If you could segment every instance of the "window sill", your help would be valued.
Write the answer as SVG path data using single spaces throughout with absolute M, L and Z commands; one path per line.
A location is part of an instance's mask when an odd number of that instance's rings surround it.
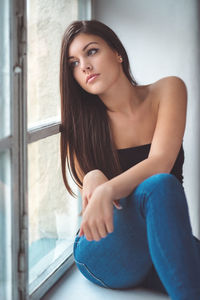
M 45 300 L 65 300 L 66 298 L 69 300 L 79 299 L 84 300 L 92 299 L 99 300 L 103 300 L 101 299 L 108 300 L 112 299 L 121 300 L 121 299 L 128 300 L 146 300 L 144 299 L 153 300 L 165 300 L 170 298 L 165 295 L 158 293 L 141 289 L 117 290 L 108 289 L 100 287 L 101 286 L 96 285 L 89 281 L 80 273 L 75 264 L 72 265 L 72 266 L 66 273 L 49 291 L 45 296 L 40 299 Z

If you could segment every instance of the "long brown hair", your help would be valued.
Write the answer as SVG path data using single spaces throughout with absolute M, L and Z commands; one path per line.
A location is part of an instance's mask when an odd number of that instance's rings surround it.
M 121 169 L 115 145 L 112 136 L 107 113 L 107 108 L 98 96 L 89 93 L 82 89 L 73 76 L 72 71 L 68 63 L 68 57 L 69 47 L 74 38 L 81 33 L 93 34 L 100 37 L 123 58 L 123 70 L 129 81 L 134 85 L 138 85 L 131 73 L 128 56 L 121 42 L 115 33 L 107 25 L 95 20 L 88 21 L 76 21 L 70 24 L 64 33 L 62 41 L 60 63 L 60 83 L 61 105 L 61 128 L 60 147 L 62 174 L 65 185 L 68 191 L 72 196 L 76 196 L 71 189 L 68 183 L 66 173 L 66 163 L 73 179 L 79 187 L 82 187 L 82 183 L 75 169 L 75 156 L 84 175 L 94 169 L 99 169 L 110 179 L 121 173 Z

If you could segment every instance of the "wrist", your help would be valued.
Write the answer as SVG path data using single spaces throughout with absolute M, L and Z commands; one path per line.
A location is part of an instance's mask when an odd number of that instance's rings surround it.
M 102 184 L 100 185 L 102 186 L 98 186 L 103 188 L 106 189 L 106 194 L 107 192 L 110 196 L 110 200 L 111 198 L 113 202 L 114 196 L 114 191 L 112 185 L 111 186 L 110 181 L 108 181 Z

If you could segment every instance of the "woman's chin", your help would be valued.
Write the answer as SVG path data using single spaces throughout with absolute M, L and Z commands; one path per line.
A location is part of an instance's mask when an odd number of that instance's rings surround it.
M 96 95 L 100 95 L 104 94 L 105 90 L 105 89 L 98 87 L 93 87 L 86 90 L 86 91 L 91 94 Z

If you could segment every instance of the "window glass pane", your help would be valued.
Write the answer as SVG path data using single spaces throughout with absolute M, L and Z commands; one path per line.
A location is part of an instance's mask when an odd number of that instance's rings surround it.
M 10 28 L 9 19 L 9 1 L 3 0 L 4 1 L 0 1 L 0 39 L 1 43 L 0 50 L 0 138 L 4 137 L 10 134 L 10 86 L 9 71 L 10 59 L 9 54 L 10 50 L 9 41 L 9 32 Z
M 10 179 L 10 160 L 9 151 L 5 152 L 0 152 L 0 299 L 4 299 L 9 300 L 11 299 L 11 213 L 10 202 L 11 204 L 10 193 L 11 188 Z
M 60 261 L 62 255 L 69 256 L 72 252 L 72 246 L 75 236 L 80 224 L 80 217 L 78 216 L 80 212 L 79 201 L 75 198 L 70 196 L 65 187 L 62 179 L 60 157 L 60 133 L 33 143 L 28 146 L 28 188 L 29 210 L 29 272 L 30 284 L 37 285 L 51 273 Z M 69 183 L 75 193 L 77 194 L 77 188 L 75 184 Z
M 59 66 L 61 42 L 64 31 L 70 22 L 78 18 L 78 0 L 48 0 L 43 1 L 37 0 L 29 0 L 28 3 L 28 79 L 28 126 L 29 128 L 36 125 L 44 120 L 60 120 L 60 102 L 59 79 Z

